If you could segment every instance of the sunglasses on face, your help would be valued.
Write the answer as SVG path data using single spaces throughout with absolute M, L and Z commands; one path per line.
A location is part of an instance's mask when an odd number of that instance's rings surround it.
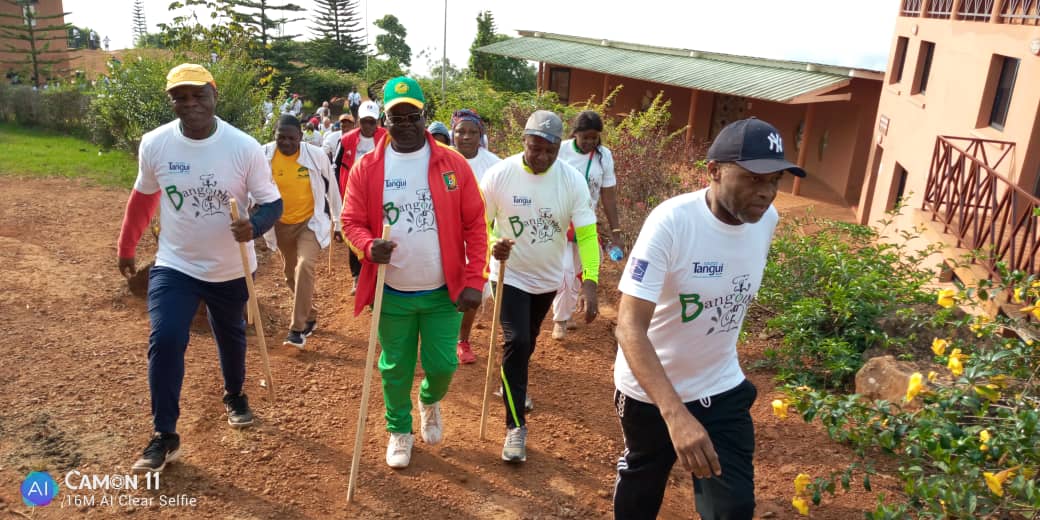
M 407 123 L 414 124 L 418 123 L 423 117 L 423 113 L 420 111 L 402 115 L 387 115 L 387 121 L 392 125 L 402 125 Z

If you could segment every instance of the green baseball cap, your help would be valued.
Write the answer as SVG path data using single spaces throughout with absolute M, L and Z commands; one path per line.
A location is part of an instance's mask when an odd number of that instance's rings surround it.
M 394 106 L 401 103 L 407 103 L 423 110 L 425 103 L 425 98 L 421 88 L 417 81 L 412 78 L 404 76 L 400 76 L 389 80 L 384 86 L 383 96 L 384 106 L 384 110 L 388 110 Z

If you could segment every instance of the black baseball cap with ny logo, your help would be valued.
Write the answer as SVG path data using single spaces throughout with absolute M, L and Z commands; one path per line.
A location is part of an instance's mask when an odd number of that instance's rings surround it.
M 766 174 L 782 171 L 787 171 L 798 177 L 806 177 L 806 171 L 785 159 L 782 139 L 779 131 L 769 123 L 753 117 L 730 123 L 722 129 L 708 150 L 707 159 L 719 162 L 733 162 L 753 173 Z

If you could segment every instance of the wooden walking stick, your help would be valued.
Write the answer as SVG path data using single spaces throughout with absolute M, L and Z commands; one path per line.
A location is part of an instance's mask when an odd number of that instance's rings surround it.
M 365 427 L 375 353 L 383 296 L 383 289 L 385 281 L 386 264 L 379 264 L 375 290 L 375 297 L 373 305 L 368 348 L 366 358 L 361 401 L 351 466 L 351 471 L 348 484 L 347 502 L 352 503 L 356 489 L 356 484 Z M 389 240 L 391 226 L 387 224 L 383 226 L 382 240 Z
M 330 240 L 329 244 L 328 267 L 328 272 L 331 276 L 332 272 L 333 247 L 335 242 L 334 235 L 335 237 L 334 223 L 330 227 Z
M 260 347 L 260 352 L 264 374 L 266 378 L 269 399 L 275 402 L 275 392 L 268 355 L 267 347 L 261 317 L 259 313 L 258 301 L 245 244 L 244 242 L 238 242 L 246 282 L 249 296 L 247 307 L 253 319 Z M 237 202 L 234 198 L 230 198 L 231 216 L 234 222 L 240 219 Z
M 488 359 L 482 407 L 482 412 L 480 421 L 479 436 L 480 440 L 486 440 L 487 420 L 491 391 L 491 385 L 495 362 L 495 346 L 497 342 L 497 328 L 499 323 L 502 301 L 502 295 L 504 283 L 504 276 L 506 268 L 506 262 L 501 260 L 498 272 L 497 281 L 495 289 L 493 316 L 490 333 L 491 339 L 488 354 Z

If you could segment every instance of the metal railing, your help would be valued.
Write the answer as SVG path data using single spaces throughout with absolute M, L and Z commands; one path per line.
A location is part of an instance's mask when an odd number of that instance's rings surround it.
M 993 11 L 993 5 L 995 0 L 962 0 L 958 9 L 958 17 L 960 20 L 973 21 L 990 21 Z M 1004 0 L 998 0 L 1003 2 Z
M 1037 273 L 1040 266 L 1037 262 L 1040 248 L 1040 200 L 995 171 L 1011 153 L 1015 146 L 1013 142 L 946 136 L 939 136 L 936 140 L 922 209 L 931 213 L 932 220 L 943 224 L 943 233 L 956 237 L 956 247 L 983 252 L 973 261 L 981 263 L 995 280 L 998 276 L 996 262 L 1005 262 L 1009 269 Z M 1002 148 L 992 160 L 987 152 L 986 145 Z
M 902 0 L 901 9 L 901 15 L 906 16 L 919 16 L 921 12 L 922 6 L 922 0 Z
M 927 0 L 927 3 L 925 7 L 925 15 L 930 18 L 950 19 L 953 8 L 954 0 Z
M 1001 23 L 1027 25 L 1040 25 L 1040 0 L 1005 0 L 999 18 Z

